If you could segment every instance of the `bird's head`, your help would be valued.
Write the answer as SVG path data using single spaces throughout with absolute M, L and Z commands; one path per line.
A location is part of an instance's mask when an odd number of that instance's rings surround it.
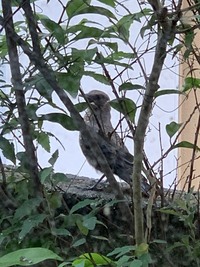
M 85 96 L 88 101 L 92 106 L 93 107 L 98 109 L 102 109 L 110 100 L 107 94 L 99 90 L 93 90 L 89 92 L 90 93 L 85 94 Z

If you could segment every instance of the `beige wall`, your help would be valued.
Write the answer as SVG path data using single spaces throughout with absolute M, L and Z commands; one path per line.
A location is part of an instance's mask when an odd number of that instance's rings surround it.
M 195 106 L 200 102 L 200 89 L 192 90 L 188 93 L 187 97 L 183 96 L 180 97 L 179 102 L 180 107 L 179 110 L 179 122 L 184 123 L 188 121 L 193 111 Z M 188 186 L 186 181 L 190 173 L 192 153 L 192 149 L 181 148 L 179 149 L 178 158 L 179 158 L 178 163 L 179 167 L 178 172 L 178 177 L 179 183 L 178 188 L 187 190 Z M 200 65 L 196 62 L 194 58 L 191 57 L 189 62 L 180 65 L 180 89 L 182 86 L 186 77 L 191 77 L 191 69 L 193 69 L 192 76 L 197 77 L 195 78 L 200 78 Z M 200 111 L 198 108 L 196 110 L 190 121 L 180 136 L 179 141 L 188 141 L 194 143 L 197 124 L 199 119 Z M 193 177 L 194 179 L 192 183 L 195 187 L 195 189 L 198 189 L 200 181 L 200 158 L 198 159 L 200 154 L 199 152 L 195 154 L 194 170 Z M 200 41 L 200 31 L 198 30 L 193 44 L 197 44 L 197 47 L 199 47 Z M 199 139 L 197 144 L 200 148 L 200 138 Z M 186 14 L 190 19 L 190 14 Z

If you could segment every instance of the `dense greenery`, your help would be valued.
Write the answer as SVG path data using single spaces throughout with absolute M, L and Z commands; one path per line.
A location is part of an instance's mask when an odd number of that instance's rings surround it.
M 181 123 L 173 121 L 166 125 L 166 131 L 170 140 L 170 146 L 152 167 L 145 156 L 144 143 L 150 116 L 154 116 L 154 105 L 159 97 L 164 97 L 175 94 L 186 95 L 200 88 L 200 80 L 193 75 L 194 70 L 191 63 L 184 87 L 179 89 L 159 88 L 159 80 L 165 67 L 166 57 L 170 58 L 172 66 L 178 62 L 190 62 L 191 58 L 196 60 L 198 64 L 200 58 L 194 42 L 196 30 L 199 26 L 199 1 L 188 1 L 188 8 L 183 8 L 181 0 L 176 3 L 172 0 L 164 4 L 160 0 L 143 2 L 106 0 L 71 0 L 67 1 L 55 0 L 40 1 L 34 0 L 2 0 L 2 12 L 0 16 L 1 33 L 0 37 L 1 77 L 0 83 L 1 121 L 0 147 L 3 157 L 11 161 L 14 166 L 7 168 L 0 159 L 1 175 L 0 191 L 1 195 L 0 210 L 0 267 L 20 265 L 25 266 L 83 266 L 129 266 L 133 267 L 146 266 L 200 266 L 199 194 L 193 194 L 191 186 L 194 168 L 190 170 L 188 194 L 181 192 L 179 197 L 175 197 L 173 192 L 166 193 L 163 189 L 163 161 L 174 148 L 183 147 L 198 151 L 197 143 L 198 137 L 193 144 L 185 140 L 178 143 L 178 137 L 189 121 Z M 111 106 L 120 113 L 119 129 L 123 138 L 129 136 L 134 141 L 133 198 L 134 220 L 131 204 L 126 201 L 109 168 L 104 169 L 109 182 L 115 185 L 116 199 L 111 201 L 88 199 L 69 203 L 56 187 L 59 182 L 64 183 L 69 178 L 63 173 L 54 172 L 54 167 L 59 155 L 58 150 L 49 156 L 49 167 L 41 168 L 37 150 L 39 146 L 50 152 L 53 134 L 45 129 L 45 121 L 59 124 L 67 131 L 80 131 L 93 141 L 92 137 L 80 115 L 88 105 L 84 102 L 75 104 L 70 100 L 83 91 L 81 82 L 87 78 L 107 87 L 115 94 L 115 99 L 110 102 Z M 148 200 L 143 201 L 140 189 L 140 176 L 142 168 L 152 187 Z M 46 7 L 52 4 L 60 11 L 58 19 L 52 19 L 50 13 L 42 11 L 43 1 Z M 145 60 L 150 56 L 152 65 L 146 72 Z M 135 102 L 129 93 L 136 92 L 141 102 Z M 48 114 L 39 115 L 41 107 L 48 107 Z M 191 12 L 193 20 L 188 20 L 186 12 Z M 55 101 L 55 94 L 59 97 L 62 107 Z M 116 217 L 120 218 L 124 223 L 116 224 Z M 200 119 L 196 129 L 196 137 L 199 133 Z M 16 152 L 16 143 L 20 144 L 20 152 Z M 191 167 L 196 158 L 191 157 Z M 199 108 L 198 100 L 194 110 Z M 137 33 L 132 35 L 137 28 Z

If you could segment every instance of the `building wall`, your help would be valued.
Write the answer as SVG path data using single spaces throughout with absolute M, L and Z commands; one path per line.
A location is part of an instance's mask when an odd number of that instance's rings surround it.
M 188 141 L 194 144 L 197 128 L 198 122 L 200 114 L 200 109 L 194 110 L 196 105 L 200 104 L 200 89 L 195 89 L 197 90 L 192 90 L 188 92 L 187 96 L 181 96 L 179 99 L 179 122 L 184 123 L 189 121 L 185 128 L 180 136 L 179 141 Z M 196 152 L 193 156 L 193 151 L 194 150 L 186 148 L 179 148 L 178 159 L 179 166 L 178 171 L 178 188 L 188 190 L 188 185 L 187 181 L 191 174 L 191 168 L 195 169 L 192 175 L 193 179 L 192 184 L 195 188 L 195 189 L 199 189 L 200 177 L 200 153 Z M 200 78 L 200 67 L 195 58 L 191 57 L 187 63 L 180 64 L 180 80 L 179 78 L 180 89 L 184 85 L 184 78 L 194 76 L 192 77 Z M 192 23 L 191 22 L 192 14 L 188 12 L 183 14 L 185 21 Z M 197 44 L 197 48 L 200 41 L 200 33 L 198 29 L 194 41 L 194 45 Z M 194 166 L 192 166 L 191 158 L 194 156 L 195 157 Z M 197 145 L 200 147 L 199 133 L 197 136 L 198 138 Z M 185 2 L 184 7 L 186 7 L 186 0 Z M 180 60 L 182 56 L 181 54 Z M 184 51 L 181 52 L 184 53 Z

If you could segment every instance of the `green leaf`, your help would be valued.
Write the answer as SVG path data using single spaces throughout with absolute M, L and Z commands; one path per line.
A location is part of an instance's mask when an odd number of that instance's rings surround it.
M 47 167 L 43 169 L 42 169 L 39 174 L 41 183 L 44 184 L 47 178 L 49 178 L 53 171 L 53 168 L 51 167 Z
M 87 236 L 89 232 L 89 229 L 83 225 L 83 223 L 82 219 L 77 219 L 76 222 L 76 224 L 78 228 L 83 235 Z
M 149 20 L 148 18 L 147 26 L 145 23 L 145 26 L 141 28 L 140 33 L 141 37 L 144 38 L 144 35 L 146 30 L 150 30 L 151 31 L 154 25 L 156 25 L 157 21 L 156 14 L 155 16 L 154 11 L 152 15 L 151 16 Z
M 155 97 L 156 97 L 169 94 L 172 95 L 170 94 L 175 94 L 184 95 L 184 93 L 182 91 L 174 89 L 167 89 L 163 90 L 159 90 L 156 92 L 155 93 Z
M 98 74 L 91 71 L 86 71 L 85 70 L 84 75 L 89 76 L 93 78 L 97 81 L 106 85 L 110 85 L 110 83 L 106 76 L 102 75 L 103 74 Z
M 97 52 L 98 51 L 96 47 L 92 49 L 85 49 L 83 50 L 72 48 L 72 56 L 74 60 L 75 60 L 79 59 L 84 60 L 89 64 L 91 64 L 92 60 Z
M 110 101 L 110 105 L 115 109 L 123 114 L 123 115 L 128 116 L 131 121 L 134 122 L 135 118 L 136 110 L 137 109 L 136 105 L 131 99 L 127 98 L 118 98 L 120 99 L 115 99 Z
M 177 147 L 187 148 L 194 149 L 198 151 L 200 151 L 200 148 L 198 146 L 191 143 L 187 141 L 183 141 L 179 143 L 173 146 L 175 147 L 172 148 L 179 148 Z
M 130 27 L 134 21 L 140 22 L 141 17 L 145 16 L 144 15 L 144 13 L 140 12 L 132 14 L 130 14 L 126 15 L 120 19 L 116 25 L 117 30 L 121 39 L 123 39 L 125 42 L 129 40 L 129 35 Z
M 63 259 L 53 252 L 52 251 L 45 248 L 36 247 L 34 248 L 29 248 L 17 250 L 13 252 L 7 254 L 0 258 L 0 267 L 7 267 L 16 265 L 25 266 L 31 266 L 34 264 L 36 264 L 45 260 L 50 259 L 62 261 Z
M 129 68 L 132 69 L 132 65 L 131 67 L 130 64 L 124 63 L 122 63 L 113 59 L 112 57 L 108 57 L 106 58 L 102 56 L 100 57 L 102 58 L 97 57 L 95 58 L 95 62 L 99 64 L 110 64 L 110 65 L 112 64 L 117 66 L 121 66 L 125 68 Z
M 14 218 L 20 220 L 24 217 L 31 214 L 32 212 L 33 211 L 39 206 L 42 200 L 43 199 L 37 198 L 31 198 L 33 199 L 29 199 L 23 202 L 17 209 L 14 215 Z
M 115 4 L 115 0 L 97 0 L 100 2 L 104 4 L 108 5 L 112 7 L 115 7 L 116 3 Z
M 71 0 L 69 1 L 68 2 L 66 7 L 66 11 L 69 18 L 73 18 L 72 17 L 77 15 L 82 10 L 88 7 L 89 4 L 90 6 L 91 0 Z
M 105 16 L 110 19 L 111 18 L 116 20 L 116 18 L 114 14 L 114 13 L 107 9 L 103 7 L 91 5 L 89 6 L 87 5 L 80 9 L 75 11 L 75 15 L 86 14 L 96 14 Z
M 81 263 L 84 262 L 84 267 L 93 267 L 95 263 L 95 266 L 112 266 L 112 260 L 105 256 L 97 253 L 86 253 L 82 255 L 77 259 L 72 262 L 72 266 L 76 266 L 77 267 L 82 266 Z
M 145 89 L 145 87 L 141 85 L 137 84 L 133 84 L 129 82 L 126 83 L 123 83 L 123 84 L 119 86 L 119 91 L 136 90 L 139 89 Z
M 39 132 L 37 135 L 37 140 L 40 145 L 48 152 L 50 152 L 50 144 L 49 135 L 47 133 L 43 132 Z
M 58 158 L 59 154 L 58 148 L 56 151 L 55 149 L 55 151 L 52 155 L 48 162 L 49 162 L 53 167 Z
M 66 175 L 67 174 L 56 172 L 58 173 L 54 173 L 52 176 L 52 178 L 56 183 L 60 182 L 64 182 L 68 181 L 68 179 Z
M 95 217 L 90 217 L 88 218 L 84 218 L 83 222 L 83 226 L 84 226 L 89 230 L 94 230 L 95 227 L 97 222 L 97 218 Z
M 174 216 L 179 216 L 180 214 L 180 213 L 176 211 L 171 209 L 162 208 L 158 210 L 161 212 L 167 214 L 176 215 Z
M 118 50 L 118 43 L 114 42 L 105 42 L 93 39 L 91 39 L 90 41 L 89 39 L 88 46 L 89 46 L 94 44 L 103 45 L 108 47 L 114 51 L 115 52 L 119 51 Z
M 66 73 L 60 72 L 55 74 L 57 78 L 59 86 L 68 92 L 72 97 L 76 97 L 78 93 L 79 87 L 80 89 L 80 80 L 82 76 L 81 74 L 82 72 L 82 67 L 80 70 L 80 68 L 76 70 L 71 72 L 70 71 Z M 77 63 L 76 66 L 78 66 Z M 80 66 L 82 65 L 81 63 Z
M 120 247 L 116 248 L 111 252 L 106 255 L 108 256 L 112 256 L 116 255 L 115 257 L 117 258 L 118 256 L 118 258 L 126 254 L 136 250 L 136 246 L 122 246 L 124 247 Z
M 63 127 L 68 130 L 75 131 L 73 130 L 78 130 L 78 129 L 75 125 L 73 119 L 67 115 L 62 113 L 51 113 L 43 115 L 40 118 L 40 119 L 47 120 L 51 122 L 54 122 L 59 124 Z
M 179 130 L 182 125 L 182 123 L 177 123 L 173 121 L 174 122 L 170 122 L 172 123 L 166 125 L 166 131 L 170 138 L 175 134 L 176 134 L 178 130 Z
M 72 214 L 78 210 L 87 206 L 95 202 L 93 201 L 95 200 L 86 199 L 84 200 L 79 202 L 72 207 L 69 213 L 70 214 Z
M 125 41 L 127 41 L 129 38 L 129 33 L 130 27 L 133 22 L 135 17 L 134 14 L 129 14 L 127 15 L 126 15 L 120 19 L 116 25 L 117 29 L 118 32 L 120 37 Z
M 118 60 L 123 60 L 125 58 L 131 59 L 135 58 L 135 54 L 133 53 L 128 53 L 121 51 L 117 51 L 119 52 L 112 53 L 111 55 L 113 59 Z
M 72 236 L 70 232 L 66 229 L 61 228 L 57 229 L 58 228 L 53 228 L 52 227 L 51 232 L 54 236 Z
M 55 191 L 52 192 L 51 190 L 51 193 L 46 195 L 47 200 L 48 204 L 49 211 L 50 210 L 55 210 L 60 209 L 60 208 L 63 204 L 63 198 L 61 194 L 59 193 L 61 192 Z
M 127 266 L 127 262 L 129 267 L 129 264 L 131 264 L 131 260 L 133 260 L 133 256 L 131 256 L 123 255 L 123 256 L 119 258 L 119 259 L 116 263 L 117 267 L 126 266 Z
M 0 149 L 1 149 L 4 156 L 15 164 L 16 164 L 16 159 L 15 155 L 14 144 L 9 141 L 1 135 L 0 136 Z
M 184 37 L 185 41 L 184 43 L 186 47 L 191 47 L 192 44 L 195 36 L 195 34 L 194 30 L 190 29 L 192 30 L 187 30 Z
M 20 165 L 23 169 L 27 171 L 29 169 L 29 165 L 30 163 L 27 157 L 27 156 L 26 152 L 19 152 L 16 154 L 16 158 L 20 161 Z
M 132 261 L 129 266 L 132 267 L 142 267 L 143 266 L 143 262 L 140 260 L 136 259 Z
M 56 38 L 59 44 L 64 45 L 65 43 L 65 33 L 62 27 L 56 22 L 50 19 L 46 16 L 39 14 L 38 13 L 38 18 L 39 16 L 41 22 L 46 29 Z
M 72 242 L 74 243 L 70 246 L 74 247 L 77 247 L 86 243 L 86 239 L 85 238 L 81 238 L 81 239 L 76 240 L 78 241 Z
M 53 89 L 46 80 L 47 79 L 42 78 L 35 83 L 35 87 L 39 94 L 44 97 L 48 100 L 52 101 L 52 95 Z
M 90 27 L 82 25 L 81 28 L 81 30 L 76 36 L 73 40 L 78 40 L 86 38 L 107 38 L 105 37 L 110 38 L 115 36 L 110 35 L 112 34 L 107 32 L 107 31 L 99 29 L 100 28 L 94 27 Z M 75 25 L 73 28 L 71 26 L 71 30 L 72 28 L 74 30 L 76 27 Z M 70 32 L 70 29 L 69 30 Z
M 198 78 L 190 77 L 189 77 L 185 78 L 185 79 L 183 87 L 183 92 L 185 92 L 191 89 L 193 89 L 200 88 L 200 79 Z
M 23 222 L 22 229 L 19 234 L 19 240 L 22 240 L 27 234 L 41 223 L 42 223 L 47 216 L 46 214 L 36 214 L 38 215 L 33 215 L 28 218 Z
M 88 108 L 88 104 L 85 102 L 81 102 L 74 105 L 74 106 L 78 112 L 81 112 L 87 109 Z

